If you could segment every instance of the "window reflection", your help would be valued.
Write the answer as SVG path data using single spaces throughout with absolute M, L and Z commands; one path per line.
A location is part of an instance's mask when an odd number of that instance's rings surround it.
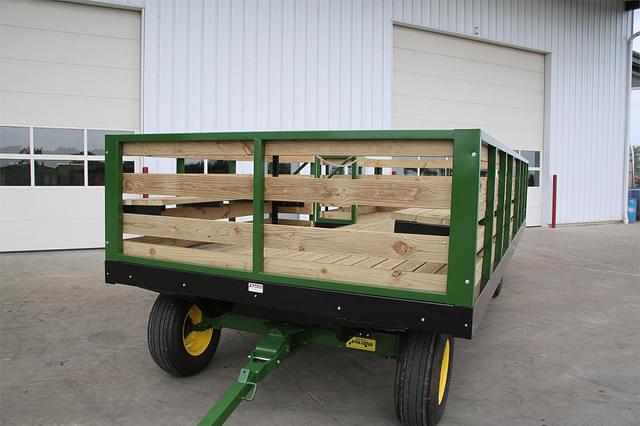
M 22 127 L 0 126 L 0 153 L 19 154 L 30 154 L 29 141 L 29 128 Z
M 35 184 L 38 186 L 84 186 L 84 165 L 83 161 L 62 160 L 43 160 L 41 161 L 35 160 Z
M 83 130 L 79 129 L 65 129 L 43 128 L 34 128 L 34 132 L 33 136 L 34 142 L 34 154 L 81 155 L 84 153 Z
M 0 159 L 0 185 L 5 186 L 30 186 L 30 161 L 27 159 L 22 160 L 4 159 Z
M 208 173 L 211 174 L 218 173 L 222 173 L 224 174 L 229 173 L 229 161 L 219 160 L 208 160 Z
M 539 187 L 540 185 L 540 171 L 534 170 L 536 171 L 529 171 L 528 182 L 528 186 L 531 187 Z
M 184 169 L 185 173 L 204 173 L 204 160 L 195 160 L 185 159 L 184 162 Z

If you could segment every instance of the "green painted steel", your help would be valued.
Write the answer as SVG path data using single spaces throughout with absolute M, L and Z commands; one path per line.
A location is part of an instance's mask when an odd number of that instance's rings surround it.
M 341 348 L 345 348 L 346 344 L 336 336 L 335 331 L 316 327 L 301 327 L 239 315 L 228 314 L 213 318 L 204 317 L 203 322 L 212 327 L 219 328 L 228 328 L 255 333 L 263 336 L 249 356 L 249 360 L 245 368 L 241 369 L 238 379 L 228 389 L 199 423 L 200 426 L 222 425 L 241 401 L 246 400 L 251 401 L 254 397 L 259 383 L 272 371 L 279 366 L 285 358 L 298 349 L 308 344 L 318 344 Z M 387 358 L 396 358 L 399 353 L 401 337 L 397 334 L 381 332 L 373 332 L 365 337 L 376 341 L 374 352 L 369 352 Z
M 504 255 L 504 253 L 508 248 L 510 243 L 511 233 L 511 220 L 512 202 L 511 200 L 512 196 L 513 174 L 513 157 L 509 155 L 507 158 L 506 186 L 505 207 L 505 213 L 503 226 L 504 228 L 503 232 L 502 255 Z
M 108 134 L 105 138 L 105 240 L 105 251 L 107 259 L 112 259 L 118 256 L 122 253 L 122 149 L 117 136 Z
M 183 158 L 177 158 L 176 161 L 176 173 L 185 173 L 185 159 Z
M 502 257 L 503 235 L 505 215 L 505 207 L 506 181 L 507 183 L 506 175 L 507 153 L 500 151 L 499 154 L 499 165 L 498 198 L 497 212 L 496 235 L 496 243 L 494 264 L 493 269 L 496 269 Z
M 493 223 L 495 196 L 496 174 L 496 148 L 492 146 L 488 146 L 488 153 L 487 184 L 485 218 L 484 222 L 485 230 L 483 249 L 482 286 L 484 286 L 489 280 L 492 272 L 492 257 L 493 235 Z
M 256 138 L 253 145 L 254 147 L 253 196 L 253 244 L 252 261 L 253 273 L 259 273 L 263 271 L 264 267 L 264 175 L 265 171 L 264 150 L 264 142 L 261 138 Z
M 454 170 L 452 181 L 450 228 L 447 284 L 447 297 L 451 303 L 459 306 L 472 307 L 474 300 L 474 291 L 476 260 L 476 239 L 478 223 L 478 214 L 480 187 L 480 169 L 481 135 L 480 130 L 455 130 L 454 137 L 453 166 Z
M 384 131 L 256 132 L 221 133 L 116 135 L 106 137 L 106 220 L 106 259 L 144 265 L 263 282 L 387 297 L 449 304 L 468 307 L 472 306 L 475 268 L 475 251 L 479 192 L 480 138 L 490 146 L 495 146 L 501 163 L 508 155 L 524 162 L 526 171 L 526 160 L 511 150 L 503 151 L 504 147 L 478 130 L 433 131 L 425 130 L 390 130 Z M 330 281 L 264 273 L 264 146 L 269 140 L 371 140 L 426 140 L 452 140 L 454 144 L 454 162 L 448 286 L 446 294 L 432 293 L 403 288 L 382 287 L 350 282 L 347 276 L 344 281 Z M 200 142 L 218 140 L 241 141 L 252 141 L 254 146 L 253 213 L 253 248 L 252 270 L 246 271 L 131 256 L 122 254 L 122 158 L 121 143 L 128 142 L 192 141 Z M 499 190 L 499 202 L 498 213 L 503 215 L 505 188 L 501 186 Z M 312 176 L 319 174 L 319 168 L 312 162 L 311 169 Z M 499 262 L 502 249 L 496 252 L 495 266 Z M 504 223 L 499 223 L 498 232 L 504 230 Z M 357 167 L 353 166 L 352 175 L 357 173 Z M 498 185 L 504 185 L 502 175 Z M 382 169 L 375 168 L 377 173 L 381 173 Z M 476 152 L 476 157 L 471 156 L 472 152 Z

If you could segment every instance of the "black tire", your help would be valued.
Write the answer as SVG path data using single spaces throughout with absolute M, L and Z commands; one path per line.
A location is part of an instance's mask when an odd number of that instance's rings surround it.
M 398 418 L 403 425 L 412 426 L 433 426 L 437 425 L 444 413 L 451 377 L 454 348 L 454 340 L 450 335 L 413 331 L 408 331 L 403 337 L 400 354 L 397 363 L 394 395 L 396 412 Z M 448 341 L 448 358 L 443 362 Z M 441 381 L 444 386 L 442 396 L 440 393 Z M 440 377 L 446 363 L 446 371 Z
M 501 279 L 492 296 L 492 298 L 497 298 L 501 293 L 503 286 L 503 282 L 504 278 L 501 278 Z
M 156 300 L 151 311 L 148 324 L 148 344 L 151 355 L 155 363 L 161 368 L 170 374 L 176 376 L 190 376 L 202 371 L 208 364 L 216 352 L 219 343 L 220 335 L 220 329 L 210 329 L 197 332 L 202 333 L 199 338 L 197 350 L 187 347 L 186 339 L 189 332 L 188 328 L 194 323 L 189 315 L 192 309 L 196 308 L 202 312 L 199 306 L 192 302 L 160 294 Z

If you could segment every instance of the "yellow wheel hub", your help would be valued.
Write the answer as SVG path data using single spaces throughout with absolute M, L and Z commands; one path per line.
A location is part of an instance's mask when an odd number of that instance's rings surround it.
M 440 405 L 443 400 L 446 388 L 448 373 L 450 358 L 450 343 L 448 338 L 445 343 L 441 364 L 439 385 L 438 392 L 438 404 Z
M 183 323 L 183 344 L 188 354 L 194 356 L 198 356 L 205 352 L 211 343 L 213 336 L 213 328 L 209 328 L 205 330 L 199 330 L 193 329 L 193 326 L 202 323 L 203 316 L 202 312 L 198 306 L 194 303 L 188 311 Z

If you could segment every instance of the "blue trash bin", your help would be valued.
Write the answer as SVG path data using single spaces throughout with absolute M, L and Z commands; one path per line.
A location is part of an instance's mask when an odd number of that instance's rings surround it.
M 628 201 L 628 219 L 629 223 L 635 223 L 636 221 L 637 207 L 637 199 L 635 198 L 629 198 Z
M 629 189 L 628 196 L 629 199 L 635 199 L 636 201 L 636 219 L 640 219 L 640 209 L 637 208 L 640 206 L 640 188 L 636 188 L 632 189 Z

